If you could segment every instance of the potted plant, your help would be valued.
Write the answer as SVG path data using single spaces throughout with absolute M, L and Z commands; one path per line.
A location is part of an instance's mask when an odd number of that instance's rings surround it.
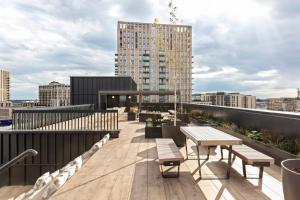
M 162 128 L 160 123 L 156 122 L 153 121 L 152 118 L 148 118 L 146 121 L 145 132 L 145 138 L 161 138 L 162 136 Z
M 295 200 L 299 199 L 300 195 L 299 184 L 300 186 L 300 159 L 288 159 L 283 161 L 282 161 L 281 165 L 282 169 L 282 179 L 284 196 L 285 200 Z
M 137 111 L 136 107 L 131 107 L 128 113 L 128 121 L 132 121 L 136 120 L 136 113 Z

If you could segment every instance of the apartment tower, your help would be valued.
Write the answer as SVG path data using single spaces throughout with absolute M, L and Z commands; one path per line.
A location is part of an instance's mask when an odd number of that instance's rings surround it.
M 154 23 L 145 23 L 129 22 L 119 21 L 117 29 L 117 52 L 115 55 L 115 76 L 131 76 L 137 84 L 138 90 L 151 91 L 159 91 L 174 90 L 176 84 L 176 88 L 180 91 L 180 97 L 182 102 L 191 102 L 192 86 L 192 27 L 184 25 L 174 25 Z M 170 102 L 174 101 L 174 96 L 170 96 L 164 95 L 156 96 L 143 96 L 143 102 Z
M 55 107 L 62 106 L 66 106 L 70 105 L 70 86 L 65 84 L 59 83 L 54 81 L 46 85 L 40 85 L 39 88 L 39 97 L 40 105 L 43 106 L 48 106 Z
M 9 72 L 5 70 L 0 70 L 0 102 L 5 103 L 3 102 L 8 102 L 10 99 L 10 79 Z

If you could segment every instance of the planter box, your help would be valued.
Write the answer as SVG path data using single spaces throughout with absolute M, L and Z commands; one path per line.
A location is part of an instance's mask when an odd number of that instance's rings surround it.
M 136 120 L 136 113 L 134 112 L 128 112 L 128 121 L 132 121 Z
M 185 145 L 186 139 L 185 135 L 180 131 L 180 125 L 174 126 L 175 125 L 166 124 L 162 124 L 162 137 L 165 138 L 172 138 L 177 146 L 179 147 L 183 147 Z
M 145 127 L 145 138 L 161 138 L 162 136 L 162 127 Z
M 243 144 L 244 144 L 257 150 L 275 159 L 275 164 L 279 166 L 283 160 L 293 158 L 299 158 L 295 155 L 277 148 L 270 145 L 266 144 L 265 143 L 253 140 L 245 136 L 228 129 L 218 126 L 214 128 L 216 128 L 222 131 L 234 136 L 243 140 Z
M 300 196 L 300 192 L 299 188 L 300 182 L 300 173 L 293 171 L 293 168 L 297 168 L 300 169 L 300 159 L 289 159 L 287 160 L 286 160 L 281 163 L 282 169 L 282 181 L 283 185 L 284 199 L 287 200 L 298 200 Z

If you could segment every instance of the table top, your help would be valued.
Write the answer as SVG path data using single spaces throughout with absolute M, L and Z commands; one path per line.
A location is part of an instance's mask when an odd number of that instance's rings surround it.
M 196 144 L 199 145 L 207 146 L 222 145 L 240 145 L 242 144 L 242 140 L 238 138 L 221 131 L 216 129 L 209 126 L 193 126 L 191 127 L 180 127 L 181 132 L 183 133 Z

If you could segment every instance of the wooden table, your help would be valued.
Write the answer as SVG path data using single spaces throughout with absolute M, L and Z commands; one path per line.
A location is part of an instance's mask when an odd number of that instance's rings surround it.
M 201 175 L 201 168 L 199 152 L 199 147 L 200 145 L 209 147 L 208 148 L 208 152 L 210 146 L 225 145 L 229 146 L 228 150 L 229 150 L 228 158 L 227 179 L 231 178 L 230 177 L 230 173 L 232 161 L 231 162 L 232 154 L 232 145 L 240 145 L 242 144 L 242 140 L 226 133 L 211 127 L 207 126 L 196 126 L 192 127 L 181 127 L 180 129 L 182 133 L 186 135 L 186 140 L 190 139 L 196 144 L 197 152 L 197 156 L 199 171 L 200 178 L 202 178 Z M 186 150 L 187 158 L 188 160 L 187 144 L 186 142 Z M 207 159 L 208 160 L 209 159 L 209 155 L 208 154 Z

